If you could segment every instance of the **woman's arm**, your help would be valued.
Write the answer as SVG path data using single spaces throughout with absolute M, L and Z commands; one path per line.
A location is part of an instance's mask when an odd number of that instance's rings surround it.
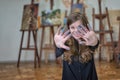
M 64 49 L 63 48 L 59 48 L 57 47 L 55 52 L 56 54 L 56 58 L 60 57 L 64 52 Z
M 97 47 L 98 49 L 99 43 L 99 39 L 97 43 L 95 46 L 89 46 L 89 47 L 93 52 Z

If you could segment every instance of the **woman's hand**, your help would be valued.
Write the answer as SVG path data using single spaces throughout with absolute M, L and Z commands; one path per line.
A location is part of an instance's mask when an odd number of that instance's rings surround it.
M 96 35 L 94 31 L 88 31 L 83 37 L 84 41 L 85 39 L 85 44 L 91 46 L 95 46 L 97 44 L 98 40 Z
M 95 46 L 97 44 L 98 40 L 98 39 L 95 32 L 92 30 L 88 30 L 87 28 L 83 27 L 82 27 L 78 29 L 81 36 L 81 37 L 84 41 L 83 42 L 80 38 L 79 42 L 80 44 L 83 43 L 86 45 L 91 46 Z
M 60 27 L 54 37 L 54 39 L 55 43 L 58 48 L 62 48 L 67 50 L 71 50 L 70 49 L 69 47 L 65 45 L 65 43 L 71 36 L 71 34 L 67 34 L 71 32 L 68 30 L 65 32 L 62 30 L 61 31 L 61 27 Z

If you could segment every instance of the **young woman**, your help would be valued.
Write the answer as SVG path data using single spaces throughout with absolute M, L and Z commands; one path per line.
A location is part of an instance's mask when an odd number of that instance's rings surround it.
M 57 58 L 63 54 L 64 54 L 63 63 L 63 69 L 62 80 L 98 80 L 96 71 L 93 57 L 94 51 L 98 46 L 99 42 L 97 37 L 96 36 L 95 32 L 91 29 L 87 20 L 85 16 L 79 13 L 72 13 L 68 16 L 67 23 L 68 30 L 66 31 L 60 28 L 58 30 L 54 37 L 54 40 L 57 48 L 56 49 L 56 56 Z

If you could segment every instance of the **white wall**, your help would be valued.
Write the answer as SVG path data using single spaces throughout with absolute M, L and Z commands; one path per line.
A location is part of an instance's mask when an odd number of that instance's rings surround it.
M 20 46 L 21 32 L 19 31 L 21 27 L 21 23 L 23 11 L 23 8 L 24 4 L 28 4 L 32 1 L 30 0 L 0 0 L 0 62 L 9 61 L 17 61 L 18 57 L 19 47 Z M 91 24 L 92 24 L 91 19 L 92 21 L 91 13 L 92 15 L 92 7 L 94 7 L 98 12 L 98 7 L 97 3 L 98 4 L 96 0 L 85 0 L 88 5 L 87 13 Z M 120 0 L 103 0 L 105 1 L 104 3 L 105 5 L 103 6 L 106 6 L 111 9 L 120 9 L 120 4 L 119 6 Z M 24 51 L 22 54 L 21 58 L 23 61 L 26 60 L 33 60 L 34 56 L 33 58 L 33 53 L 28 51 Z M 49 9 L 49 0 L 48 3 L 45 3 L 45 0 L 40 0 L 39 9 L 39 16 L 41 12 L 41 11 L 45 9 Z M 59 8 L 62 9 L 63 12 L 65 10 L 65 6 L 62 4 L 62 0 L 55 0 L 54 10 L 55 8 Z M 40 29 L 38 32 L 38 48 L 39 48 L 41 31 Z M 53 56 L 49 59 L 54 59 L 54 55 L 51 55 Z M 25 43 L 26 45 L 26 42 Z M 27 54 L 24 54 L 25 53 Z
M 18 57 L 19 46 L 20 44 L 21 34 L 19 30 L 20 30 L 22 17 L 23 5 L 27 3 L 30 3 L 29 0 L 0 0 L 0 29 L 1 27 L 0 32 L 0 61 L 16 61 Z

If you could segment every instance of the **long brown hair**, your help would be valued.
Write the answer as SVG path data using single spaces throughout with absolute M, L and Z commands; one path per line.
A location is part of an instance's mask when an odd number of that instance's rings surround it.
M 78 20 L 81 20 L 83 25 L 88 29 L 89 29 L 88 26 L 89 23 L 85 15 L 78 12 L 74 12 L 76 13 L 71 13 L 67 18 L 67 24 L 68 28 L 70 25 Z
M 70 51 L 67 51 L 67 53 L 65 53 L 64 58 L 64 60 L 66 60 L 70 62 L 71 62 L 71 57 L 72 55 L 77 56 L 79 55 L 78 59 L 80 60 L 78 61 L 85 63 L 92 59 L 92 55 L 93 51 L 91 50 L 90 49 L 88 46 L 84 45 L 80 45 L 74 38 L 71 38 L 66 42 L 66 46 L 67 44 L 70 48 Z M 67 23 L 68 29 L 70 25 L 75 22 L 79 20 L 81 20 L 83 25 L 88 29 L 89 29 L 88 26 L 89 23 L 88 22 L 87 18 L 85 17 L 86 16 L 80 13 L 71 13 L 67 18 Z

